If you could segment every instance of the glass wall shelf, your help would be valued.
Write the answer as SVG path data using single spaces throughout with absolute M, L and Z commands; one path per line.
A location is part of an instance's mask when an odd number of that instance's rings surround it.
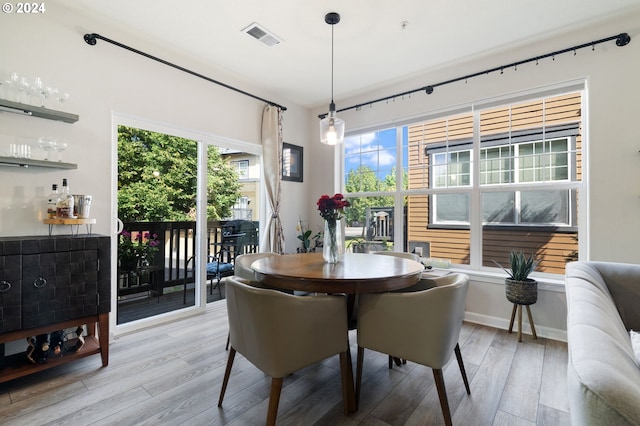
M 8 157 L 4 156 L 0 156 L 0 166 L 9 166 L 27 168 L 31 166 L 36 167 L 40 167 L 62 169 L 77 169 L 77 164 L 73 163 L 68 163 L 56 161 L 46 160 L 38 160 L 26 158 Z
M 80 119 L 78 115 L 56 110 L 52 110 L 47 108 L 1 99 L 0 100 L 0 112 L 9 112 L 24 115 L 43 118 L 58 121 L 62 121 L 68 123 L 74 123 Z

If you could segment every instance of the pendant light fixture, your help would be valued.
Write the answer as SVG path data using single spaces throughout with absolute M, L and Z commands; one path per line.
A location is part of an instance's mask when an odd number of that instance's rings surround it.
M 339 23 L 340 19 L 340 14 L 332 12 L 325 15 L 325 22 L 331 26 L 332 41 L 331 42 L 331 101 L 328 115 L 320 121 L 320 139 L 323 144 L 331 145 L 335 145 L 343 142 L 344 137 L 345 125 L 344 121 L 336 116 L 335 104 L 333 98 L 333 77 L 334 65 L 333 67 L 334 54 L 333 50 L 334 46 L 333 37 L 335 24 Z

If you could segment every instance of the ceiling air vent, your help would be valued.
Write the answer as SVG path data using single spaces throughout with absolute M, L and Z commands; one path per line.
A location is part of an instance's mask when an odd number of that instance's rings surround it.
M 278 44 L 283 41 L 263 27 L 254 22 L 250 25 L 242 30 L 242 31 L 246 33 L 270 47 Z

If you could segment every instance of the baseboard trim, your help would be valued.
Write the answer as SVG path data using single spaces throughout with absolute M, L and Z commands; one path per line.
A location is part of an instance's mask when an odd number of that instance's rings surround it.
M 500 329 L 508 330 L 510 319 L 496 317 L 470 312 L 465 312 L 465 321 L 472 323 L 483 325 Z M 564 330 L 536 325 L 536 334 L 541 337 L 562 342 L 567 342 L 567 337 L 566 330 Z M 531 335 L 531 329 L 526 316 L 523 316 L 522 329 L 522 333 Z M 517 332 L 517 324 L 514 324 L 514 332 Z

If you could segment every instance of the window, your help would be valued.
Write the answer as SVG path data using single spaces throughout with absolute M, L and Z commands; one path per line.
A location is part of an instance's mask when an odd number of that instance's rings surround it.
M 249 174 L 249 160 L 238 160 L 234 161 L 229 162 L 233 168 L 237 171 L 239 179 L 244 179 L 248 178 Z
M 385 196 L 387 206 L 394 206 L 394 244 L 408 250 L 408 241 L 429 243 L 431 257 L 447 258 L 456 264 L 478 267 L 495 267 L 493 261 L 506 262 L 510 250 L 515 249 L 537 254 L 541 259 L 540 272 L 563 273 L 566 261 L 577 258 L 579 192 L 582 185 L 582 155 L 583 87 L 577 84 L 571 92 L 549 91 L 544 96 L 523 98 L 514 103 L 487 101 L 479 102 L 454 114 L 408 123 L 404 126 L 365 134 L 350 135 L 346 138 L 344 159 L 345 191 L 347 198 L 375 200 L 377 196 Z M 395 185 L 401 178 L 403 185 Z
M 562 126 L 558 129 L 547 129 L 544 133 L 557 137 L 551 140 L 540 140 L 543 136 L 543 130 L 527 131 L 525 136 L 504 138 L 523 141 L 509 144 L 495 138 L 481 142 L 479 171 L 480 187 L 504 185 L 516 187 L 520 184 L 532 184 L 548 182 L 569 182 L 574 169 L 568 160 L 575 149 L 575 137 L 578 133 L 578 126 Z M 571 215 L 575 201 L 575 193 L 568 189 L 560 190 L 482 192 L 482 215 L 484 224 L 515 225 L 571 226 L 575 215 Z M 433 164 L 431 180 L 434 188 L 471 187 L 471 165 L 472 143 L 450 147 L 451 152 L 441 152 L 444 148 L 437 146 L 424 149 L 430 157 L 428 161 Z M 433 225 L 450 224 L 469 224 L 468 206 L 468 198 L 458 194 L 444 194 L 431 196 Z M 571 136 L 557 138 L 560 133 Z

